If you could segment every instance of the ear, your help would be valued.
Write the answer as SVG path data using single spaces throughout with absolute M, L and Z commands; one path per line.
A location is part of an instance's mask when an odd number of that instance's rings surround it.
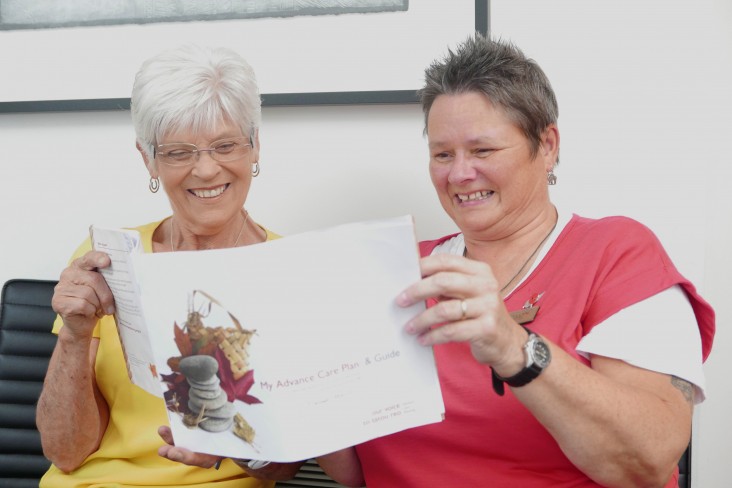
M 539 153 L 544 162 L 547 172 L 554 168 L 557 162 L 559 154 L 560 138 L 559 130 L 556 124 L 550 124 L 543 132 L 541 138 L 541 143 Z
M 136 148 L 140 153 L 143 159 L 145 165 L 149 173 L 152 178 L 158 178 L 157 169 L 154 160 L 150 160 L 148 156 L 141 146 L 139 142 L 136 142 Z
M 260 147 L 259 136 L 259 131 L 258 128 L 253 136 L 253 152 L 254 157 L 253 161 L 259 162 L 259 151 Z

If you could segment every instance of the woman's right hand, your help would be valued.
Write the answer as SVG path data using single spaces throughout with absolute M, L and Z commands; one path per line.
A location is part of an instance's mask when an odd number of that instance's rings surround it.
M 112 293 L 103 277 L 97 270 L 110 266 L 111 260 L 107 254 L 99 251 L 90 251 L 81 257 L 75 260 L 62 272 L 58 283 L 55 288 L 52 300 L 52 308 L 62 317 L 65 331 L 78 338 L 90 339 L 97 320 L 105 315 L 113 314 L 115 309 L 114 299 Z

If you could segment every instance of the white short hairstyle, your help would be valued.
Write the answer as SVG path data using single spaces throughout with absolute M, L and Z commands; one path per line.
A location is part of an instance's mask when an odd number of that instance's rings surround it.
M 232 122 L 241 126 L 242 134 L 251 138 L 253 142 L 261 121 L 261 100 L 253 68 L 239 55 L 230 49 L 188 45 L 163 52 L 145 61 L 136 75 L 131 98 L 131 113 L 138 143 L 154 166 L 154 149 L 163 136 L 171 131 L 188 130 L 195 132 L 214 129 L 224 122 Z

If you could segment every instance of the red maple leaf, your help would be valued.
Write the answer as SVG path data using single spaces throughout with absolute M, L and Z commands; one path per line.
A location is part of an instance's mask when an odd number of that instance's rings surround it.
M 249 404 L 253 404 L 262 403 L 259 399 L 253 396 L 248 393 L 254 382 L 254 370 L 247 371 L 244 376 L 235 380 L 228 359 L 223 352 L 217 348 L 215 356 L 219 365 L 219 376 L 222 389 L 227 393 L 228 401 L 233 402 L 235 398 Z

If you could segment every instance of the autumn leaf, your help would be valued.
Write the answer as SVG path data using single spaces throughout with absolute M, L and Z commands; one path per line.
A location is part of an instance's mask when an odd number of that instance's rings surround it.
M 174 339 L 177 346 L 182 356 L 186 357 L 192 354 L 192 346 L 189 337 L 178 325 L 176 321 L 174 324 Z
M 188 404 L 189 394 L 189 384 L 183 374 L 174 372 L 169 375 L 163 374 L 160 375 L 163 382 L 165 382 L 168 386 L 168 390 L 164 394 L 164 399 L 169 410 L 185 414 L 189 412 Z
M 217 344 L 212 341 L 207 343 L 198 349 L 198 350 L 197 354 L 202 355 L 208 355 L 214 357 L 215 357 L 215 353 L 218 348 Z
M 254 382 L 254 370 L 247 371 L 244 376 L 237 380 L 234 379 L 229 361 L 224 352 L 217 348 L 215 356 L 219 365 L 219 375 L 221 387 L 227 394 L 228 401 L 232 402 L 236 399 L 248 404 L 255 404 L 262 403 L 259 399 L 253 396 L 248 393 Z

